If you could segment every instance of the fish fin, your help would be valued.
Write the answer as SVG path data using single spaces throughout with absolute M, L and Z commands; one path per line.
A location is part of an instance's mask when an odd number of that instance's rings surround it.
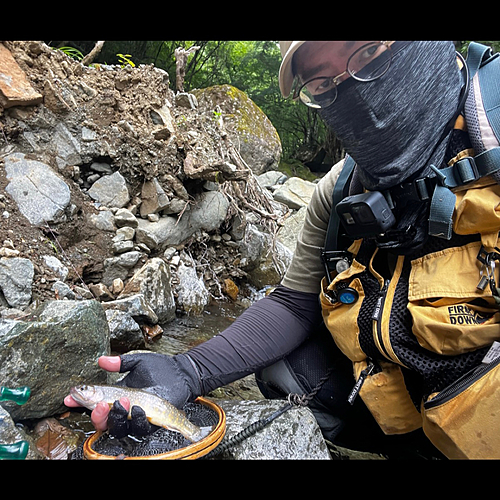
M 213 426 L 207 426 L 203 427 L 200 427 L 200 432 L 197 433 L 193 438 L 194 441 L 199 441 L 203 439 L 209 435 L 212 431 L 213 430 Z

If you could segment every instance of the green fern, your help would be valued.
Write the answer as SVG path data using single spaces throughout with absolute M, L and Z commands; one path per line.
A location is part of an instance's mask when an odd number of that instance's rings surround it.
M 73 47 L 67 46 L 64 47 L 54 48 L 54 50 L 58 50 L 63 52 L 68 56 L 76 60 L 80 61 L 82 60 L 84 56 L 81 51 Z

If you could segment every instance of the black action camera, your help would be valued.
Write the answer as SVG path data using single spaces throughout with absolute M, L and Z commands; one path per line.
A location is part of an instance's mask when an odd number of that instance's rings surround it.
M 355 239 L 370 237 L 374 237 L 384 233 L 394 225 L 396 221 L 394 216 L 383 194 L 377 191 L 373 191 L 347 197 L 337 204 L 336 209 L 345 229 L 349 236 Z

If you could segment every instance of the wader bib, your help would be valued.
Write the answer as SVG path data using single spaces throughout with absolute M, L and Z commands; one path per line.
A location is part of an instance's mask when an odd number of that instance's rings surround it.
M 398 255 L 377 247 L 373 239 L 359 239 L 346 246 L 334 207 L 346 193 L 354 163 L 349 156 L 335 188 L 331 219 L 323 256 L 327 271 L 320 296 L 324 321 L 339 348 L 353 362 L 354 386 L 350 399 L 360 396 L 385 434 L 403 434 L 421 427 L 432 443 L 449 458 L 500 458 L 500 303 L 498 261 L 500 257 L 500 185 L 495 178 L 500 168 L 500 106 L 500 92 L 491 88 L 500 79 L 500 59 L 483 45 L 471 43 L 467 60 L 476 105 L 477 121 L 466 116 L 470 135 L 479 133 L 482 142 L 472 150 L 459 155 L 429 181 L 411 183 L 416 196 L 430 200 L 429 238 L 424 248 L 409 255 Z

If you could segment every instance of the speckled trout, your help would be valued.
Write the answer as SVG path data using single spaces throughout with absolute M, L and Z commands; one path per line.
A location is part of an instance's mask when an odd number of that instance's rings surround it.
M 93 410 L 99 402 L 103 401 L 112 406 L 115 401 L 123 397 L 128 398 L 132 406 L 136 405 L 141 407 L 144 411 L 149 422 L 155 425 L 174 431 L 181 433 L 184 437 L 192 442 L 198 441 L 204 438 L 211 432 L 212 427 L 199 427 L 193 424 L 187 417 L 183 411 L 178 409 L 166 400 L 146 391 L 138 389 L 117 386 L 97 385 L 83 385 L 70 389 L 70 394 L 75 401 L 88 409 Z

